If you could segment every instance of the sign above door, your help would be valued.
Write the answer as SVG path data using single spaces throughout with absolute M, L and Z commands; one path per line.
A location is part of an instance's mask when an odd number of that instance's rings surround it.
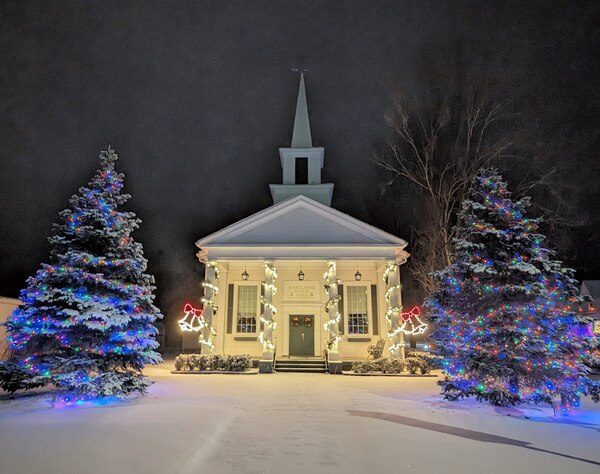
M 285 293 L 285 301 L 320 301 L 320 291 L 319 293 L 320 285 L 318 281 L 286 281 L 284 285 Z

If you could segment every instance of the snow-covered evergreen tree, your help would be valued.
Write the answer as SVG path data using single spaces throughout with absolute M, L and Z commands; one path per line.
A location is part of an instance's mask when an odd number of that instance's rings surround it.
M 540 220 L 527 217 L 526 212 L 530 204 L 529 197 L 514 201 L 496 170 L 482 170 L 476 177 L 459 215 L 459 237 L 455 243 L 451 265 L 435 274 L 439 287 L 426 302 L 436 327 L 431 337 L 439 353 L 444 357 L 443 366 L 446 376 L 440 383 L 445 399 L 454 400 L 470 396 L 498 405 L 511 405 L 527 401 L 553 403 L 558 399 L 564 409 L 579 405 L 581 395 L 590 395 L 597 403 L 600 391 L 600 384 L 589 379 L 586 361 L 598 355 L 597 341 L 577 335 L 576 326 L 584 322 L 577 317 L 574 308 L 580 301 L 572 271 L 553 258 L 553 252 L 544 247 L 544 237 L 539 231 Z
M 135 391 L 144 392 L 151 382 L 140 372 L 146 364 L 153 364 L 162 361 L 157 349 L 155 321 L 163 316 L 153 304 L 154 277 L 146 273 L 147 261 L 143 256 L 142 245 L 134 241 L 131 235 L 141 222 L 133 213 L 119 209 L 131 196 L 122 193 L 124 175 L 115 171 L 116 153 L 110 148 L 100 154 L 101 166 L 91 181 L 70 198 L 70 206 L 59 214 L 60 218 L 49 238 L 51 249 L 50 264 L 41 264 L 41 269 L 27 281 L 27 288 L 21 291 L 22 305 L 7 322 L 9 341 L 14 357 L 0 366 L 0 386 L 11 391 L 52 384 L 65 394 L 67 401 L 109 396 L 124 396 Z

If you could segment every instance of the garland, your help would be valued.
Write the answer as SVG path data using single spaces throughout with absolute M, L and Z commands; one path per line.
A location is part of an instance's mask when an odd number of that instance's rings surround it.
M 261 296 L 260 300 L 266 310 L 268 308 L 271 315 L 271 319 L 264 318 L 264 313 L 261 315 L 260 320 L 263 324 L 263 329 L 259 334 L 258 338 L 262 345 L 265 351 L 272 351 L 275 349 L 275 345 L 272 340 L 272 334 L 277 327 L 277 322 L 273 320 L 273 317 L 277 311 L 271 300 Z M 271 297 L 275 295 L 277 291 L 277 288 L 275 283 L 277 278 L 277 273 L 275 268 L 271 263 L 264 262 L 265 275 L 271 274 L 270 281 L 263 281 L 262 284 L 266 291 L 269 288 Z M 267 338 L 264 333 L 264 328 L 268 328 L 271 335 L 271 338 Z
M 393 328 L 393 323 L 392 316 L 397 313 L 401 313 L 401 309 L 399 305 L 392 306 L 391 301 L 394 292 L 401 290 L 401 286 L 399 283 L 388 287 L 385 293 L 385 299 L 388 305 L 388 309 L 385 316 L 386 317 L 386 321 L 390 329 L 387 333 L 387 336 L 392 342 L 394 337 L 403 332 L 401 326 Z M 388 264 L 388 265 L 383 275 L 383 279 L 386 285 L 389 285 L 390 272 L 397 271 L 397 266 L 395 262 Z M 399 350 L 404 346 L 404 341 L 400 341 L 400 342 L 392 344 L 389 348 L 390 353 L 394 353 Z
M 398 283 L 388 287 L 385 293 L 385 299 L 388 304 L 388 309 L 386 313 L 386 320 L 390 328 L 387 334 L 388 338 L 392 340 L 397 334 L 410 335 L 416 335 L 424 333 L 428 327 L 419 317 L 422 313 L 417 305 L 407 312 L 402 312 L 402 308 L 397 305 L 392 306 L 391 299 L 395 292 L 401 292 L 401 285 Z M 386 285 L 389 285 L 389 276 L 392 271 L 398 271 L 396 263 L 390 263 L 384 272 L 383 279 Z M 396 328 L 392 328 L 392 315 L 400 313 L 401 322 Z M 393 352 L 399 350 L 404 346 L 404 340 L 391 345 L 388 351 Z
M 211 309 L 212 314 L 210 320 L 205 322 L 204 328 L 210 328 L 208 338 L 204 338 L 204 331 L 201 331 L 199 335 L 199 343 L 205 345 L 212 351 L 214 348 L 214 344 L 213 339 L 216 335 L 216 331 L 212 326 L 212 317 L 218 312 L 218 307 L 213 300 L 214 297 L 219 294 L 219 289 L 216 284 L 209 280 L 205 279 L 202 283 L 202 287 L 210 290 L 210 296 L 203 296 L 201 299 L 205 311 L 207 307 Z M 219 278 L 220 274 L 217 263 L 208 262 L 205 264 L 207 269 L 211 267 L 214 271 L 215 279 Z
M 324 273 L 323 277 L 326 281 L 324 289 L 329 298 L 324 306 L 325 312 L 329 314 L 329 318 L 323 325 L 324 329 L 327 334 L 325 344 L 327 351 L 337 351 L 339 342 L 342 338 L 337 334 L 331 334 L 338 326 L 341 320 L 341 315 L 336 309 L 335 313 L 330 313 L 331 308 L 337 305 L 341 299 L 341 295 L 337 294 L 338 287 L 342 282 L 334 277 L 336 277 L 336 265 L 335 261 L 328 261 L 328 270 Z M 336 293 L 334 296 L 329 296 L 330 289 L 335 289 Z

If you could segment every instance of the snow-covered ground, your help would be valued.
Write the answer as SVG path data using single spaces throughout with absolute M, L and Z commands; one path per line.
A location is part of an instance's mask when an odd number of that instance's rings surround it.
M 349 473 L 600 473 L 600 408 L 587 400 L 577 413 L 554 418 L 548 407 L 500 409 L 470 401 L 453 403 L 443 401 L 438 394 L 435 378 L 356 377 L 317 374 L 226 375 L 171 375 L 169 363 L 147 370 L 156 383 L 148 396 L 125 403 L 93 404 L 51 409 L 48 396 L 21 397 L 14 400 L 0 399 L 0 474 L 101 473 Z

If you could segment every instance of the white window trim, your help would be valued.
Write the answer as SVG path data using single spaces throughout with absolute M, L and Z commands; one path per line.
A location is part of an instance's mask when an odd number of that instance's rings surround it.
M 367 280 L 363 280 L 359 281 L 348 282 L 344 281 L 341 283 L 343 287 L 344 322 L 344 330 L 346 339 L 350 338 L 371 337 L 373 328 L 372 302 L 371 297 L 371 288 L 372 282 Z M 367 300 L 368 333 L 360 334 L 349 334 L 349 302 L 347 288 L 351 286 L 366 286 Z
M 233 329 L 232 334 L 235 336 L 246 336 L 250 337 L 259 335 L 261 323 L 260 318 L 262 316 L 260 312 L 261 304 L 261 281 L 252 281 L 248 280 L 246 281 L 234 281 L 233 315 Z M 257 292 L 256 331 L 254 332 L 238 332 L 238 288 L 241 286 L 257 286 Z

